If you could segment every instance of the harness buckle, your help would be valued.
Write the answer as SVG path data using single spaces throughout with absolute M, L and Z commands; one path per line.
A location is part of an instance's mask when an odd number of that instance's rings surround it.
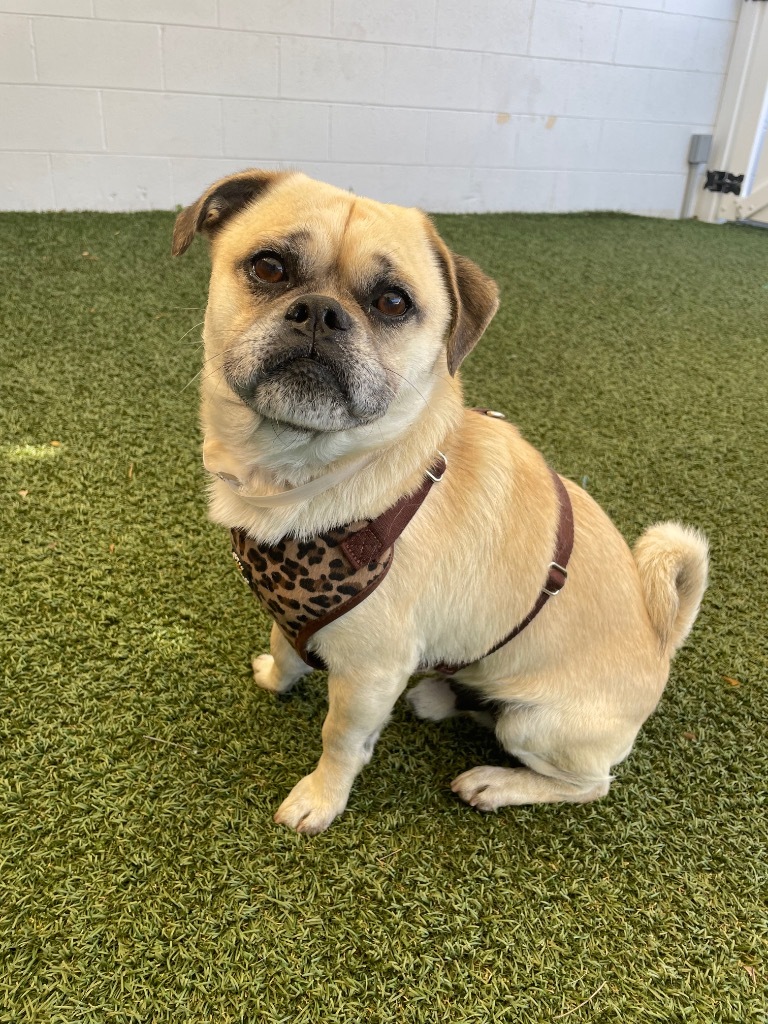
M 542 591 L 549 596 L 553 597 L 560 593 L 566 583 L 568 575 L 567 570 L 565 567 L 555 562 L 551 562 L 548 567 L 549 571 L 548 577 L 545 585 Z M 553 576 L 553 569 L 562 576 L 561 580 Z
M 442 479 L 444 475 L 447 468 L 447 460 L 446 456 L 442 452 L 438 450 L 438 455 L 442 458 L 443 462 L 443 468 L 442 472 L 439 477 L 435 475 L 428 469 L 425 474 L 435 483 L 439 483 Z

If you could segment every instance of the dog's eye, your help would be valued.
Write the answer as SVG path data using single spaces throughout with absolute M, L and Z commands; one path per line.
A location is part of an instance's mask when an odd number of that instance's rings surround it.
M 381 314 L 389 318 L 395 318 L 403 316 L 410 309 L 411 304 L 408 298 L 404 293 L 394 290 L 388 290 L 378 297 L 374 304 L 374 308 Z
M 262 283 L 271 284 L 278 284 L 288 279 L 288 273 L 285 264 L 276 254 L 269 252 L 262 252 L 256 254 L 250 261 L 250 272 L 252 276 Z

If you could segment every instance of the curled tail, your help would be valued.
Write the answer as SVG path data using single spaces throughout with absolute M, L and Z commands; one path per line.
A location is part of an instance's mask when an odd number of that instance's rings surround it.
M 674 522 L 666 522 L 653 525 L 638 539 L 633 550 L 645 596 L 646 606 L 652 623 L 659 636 L 663 650 L 671 656 L 681 646 L 694 624 L 707 583 L 708 567 L 708 545 L 705 537 L 697 531 Z

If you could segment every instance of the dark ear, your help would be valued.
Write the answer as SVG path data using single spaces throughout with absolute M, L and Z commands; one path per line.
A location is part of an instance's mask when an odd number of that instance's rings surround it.
M 441 239 L 433 225 L 428 221 L 435 253 L 451 298 L 452 314 L 447 337 L 447 359 L 449 372 L 453 377 L 464 359 L 479 341 L 498 308 L 498 286 L 474 262 L 462 256 L 452 253 Z
M 284 175 L 279 172 L 249 170 L 223 179 L 211 186 L 197 201 L 180 212 L 175 221 L 172 244 L 172 255 L 179 256 L 187 250 L 198 231 L 211 236 L 229 216 L 257 198 L 272 184 Z

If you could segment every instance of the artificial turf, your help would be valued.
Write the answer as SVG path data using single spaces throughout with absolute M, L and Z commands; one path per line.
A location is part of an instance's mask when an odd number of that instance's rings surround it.
M 0 1022 L 127 1022 L 406 1022 L 748 1022 L 766 1020 L 768 828 L 766 822 L 766 532 L 768 232 L 616 216 L 445 216 L 437 220 L 450 245 L 480 262 L 502 285 L 502 310 L 464 370 L 467 400 L 506 411 L 560 471 L 585 484 L 631 540 L 657 518 L 680 517 L 708 533 L 712 550 L 711 585 L 692 636 L 674 664 L 668 690 L 605 800 L 592 805 L 526 807 L 483 817 L 457 802 L 447 787 L 453 776 L 478 763 L 505 763 L 490 736 L 468 722 L 421 723 L 400 706 L 339 820 L 313 840 L 273 825 L 271 812 L 318 757 L 325 698 L 322 675 L 313 675 L 288 699 L 276 700 L 251 683 L 249 655 L 267 646 L 268 622 L 236 575 L 224 530 L 207 523 L 194 385 L 208 261 L 201 241 L 179 262 L 168 256 L 172 213 L 11 215 L 0 216 L 0 634 L 2 638 L 0 850 Z

